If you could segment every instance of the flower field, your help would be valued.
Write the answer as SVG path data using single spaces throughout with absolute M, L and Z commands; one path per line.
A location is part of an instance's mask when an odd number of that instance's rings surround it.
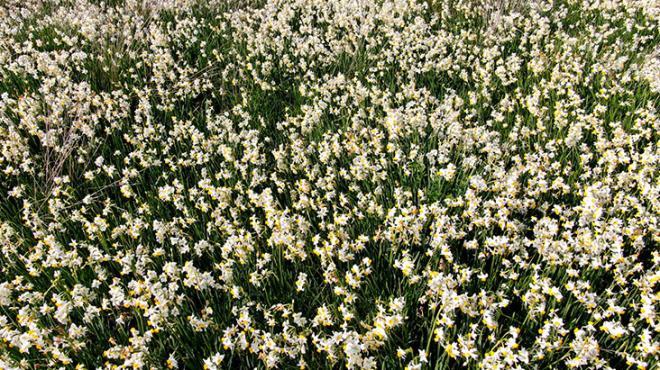
M 658 369 L 660 365 L 660 3 L 651 0 L 4 0 L 0 2 L 0 369 L 594 369 Z

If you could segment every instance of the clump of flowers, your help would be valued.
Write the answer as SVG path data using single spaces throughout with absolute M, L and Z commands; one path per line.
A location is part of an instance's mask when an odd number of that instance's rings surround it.
M 659 358 L 660 204 L 659 5 L 645 0 L 581 1 L 264 0 L 254 1 L 140 0 L 6 0 L 0 4 L 0 369 L 64 368 L 81 369 L 297 368 L 404 369 L 476 368 L 489 369 L 560 368 L 655 369 Z

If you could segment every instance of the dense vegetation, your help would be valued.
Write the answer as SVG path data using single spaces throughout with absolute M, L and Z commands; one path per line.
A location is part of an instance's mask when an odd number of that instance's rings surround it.
M 198 1 L 194 0 L 0 0 L 0 369 L 169 369 L 270 368 L 544 369 L 557 368 L 652 369 L 658 366 L 660 251 L 659 210 L 660 5 L 655 1 L 335 0 Z

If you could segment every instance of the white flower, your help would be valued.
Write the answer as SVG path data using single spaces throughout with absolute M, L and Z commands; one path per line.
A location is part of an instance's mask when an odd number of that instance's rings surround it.
M 296 289 L 299 293 L 300 292 L 304 291 L 305 286 L 307 283 L 307 274 L 300 272 L 296 281 Z

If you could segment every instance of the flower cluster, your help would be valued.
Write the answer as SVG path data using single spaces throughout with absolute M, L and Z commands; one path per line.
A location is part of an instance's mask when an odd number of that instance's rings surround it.
M 558 368 L 653 369 L 659 365 L 660 301 L 660 118 L 660 7 L 652 0 L 539 0 L 530 2 L 490 0 L 266 0 L 262 1 L 134 0 L 6 0 L 0 3 L 0 368 L 125 369 L 319 368 L 492 369 Z

